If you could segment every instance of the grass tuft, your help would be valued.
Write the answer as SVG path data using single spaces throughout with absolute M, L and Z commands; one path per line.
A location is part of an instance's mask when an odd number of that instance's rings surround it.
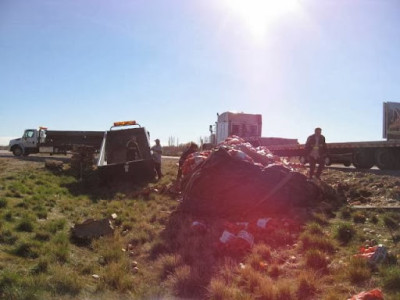
M 362 258 L 357 258 L 357 257 L 351 259 L 349 265 L 346 269 L 346 273 L 347 277 L 352 284 L 359 284 L 371 278 L 371 271 L 368 265 L 368 263 L 366 259 Z
M 306 252 L 306 265 L 311 268 L 315 270 L 320 270 L 324 271 L 327 269 L 328 263 L 328 259 L 327 259 L 325 254 L 319 250 L 310 250 Z
M 341 223 L 336 227 L 335 234 L 335 238 L 343 244 L 348 244 L 354 237 L 356 233 L 355 229 L 353 227 L 350 223 Z
M 391 266 L 383 270 L 382 285 L 383 283 L 384 288 L 394 291 L 400 291 L 400 270 L 399 266 Z

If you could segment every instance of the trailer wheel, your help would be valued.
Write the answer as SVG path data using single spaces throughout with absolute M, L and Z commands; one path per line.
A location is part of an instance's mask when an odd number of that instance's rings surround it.
M 23 153 L 23 151 L 21 147 L 19 146 L 15 146 L 17 147 L 14 147 L 12 151 L 14 156 L 17 156 L 18 157 L 22 155 Z
M 399 160 L 394 150 L 389 149 L 378 149 L 375 154 L 376 163 L 379 169 L 384 170 L 393 170 L 398 168 L 399 166 Z
M 349 167 L 351 164 L 351 162 L 347 161 L 343 163 L 344 166 Z
M 364 149 L 359 149 L 354 152 L 353 157 L 353 165 L 358 169 L 369 169 L 374 166 L 375 162 L 374 156 L 374 152 L 370 150 Z

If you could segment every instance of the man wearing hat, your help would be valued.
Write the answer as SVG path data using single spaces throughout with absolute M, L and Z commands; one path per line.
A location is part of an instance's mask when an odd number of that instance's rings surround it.
M 162 148 L 160 144 L 160 140 L 158 139 L 155 140 L 156 144 L 151 148 L 152 152 L 152 155 L 154 163 L 155 170 L 157 174 L 158 179 L 160 179 L 162 177 L 161 168 L 161 162 Z

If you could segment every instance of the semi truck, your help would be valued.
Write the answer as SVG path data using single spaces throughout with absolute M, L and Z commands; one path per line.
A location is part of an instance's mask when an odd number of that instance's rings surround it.
M 9 145 L 9 149 L 13 154 L 15 156 L 26 156 L 30 154 L 40 153 L 61 154 L 65 154 L 69 151 L 73 150 L 75 146 L 86 146 L 93 147 L 98 151 L 100 148 L 104 135 L 104 131 L 65 131 L 49 130 L 45 127 L 39 127 L 39 129 L 26 129 L 21 138 L 10 140 Z
M 383 102 L 383 138 L 386 140 L 376 141 L 344 142 L 336 143 L 327 143 L 327 155 L 325 163 L 329 165 L 333 163 L 341 163 L 347 166 L 352 165 L 358 169 L 369 169 L 375 166 L 382 170 L 400 170 L 400 103 L 392 102 Z M 210 140 L 216 145 L 230 135 L 237 135 L 256 145 L 262 145 L 266 146 L 275 154 L 282 157 L 298 157 L 302 162 L 306 162 L 305 151 L 305 145 L 298 143 L 296 139 L 264 138 L 261 137 L 261 115 L 246 114 L 242 113 L 237 114 L 227 113 L 219 114 L 214 131 L 214 126 L 210 126 L 211 135 Z

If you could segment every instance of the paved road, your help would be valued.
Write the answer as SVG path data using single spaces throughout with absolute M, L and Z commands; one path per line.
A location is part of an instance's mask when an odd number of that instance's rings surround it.
M 388 171 L 390 170 L 385 171 L 379 170 L 376 166 L 368 170 L 357 170 L 352 166 L 346 167 L 341 164 L 334 164 L 325 168 L 329 169 L 336 170 L 344 172 L 353 172 L 357 171 L 360 172 L 373 174 L 378 175 L 386 175 L 400 177 L 400 170 L 392 171 Z M 69 155 L 65 156 L 66 155 L 53 155 L 53 156 L 42 154 L 36 154 L 30 155 L 26 157 L 15 158 L 12 153 L 6 150 L 0 150 L 0 158 L 4 157 L 5 158 L 10 158 L 21 159 L 29 161 L 43 161 L 47 159 L 53 159 L 65 161 L 68 161 L 70 157 Z M 163 156 L 163 159 L 167 159 L 178 160 L 180 157 L 170 156 Z

